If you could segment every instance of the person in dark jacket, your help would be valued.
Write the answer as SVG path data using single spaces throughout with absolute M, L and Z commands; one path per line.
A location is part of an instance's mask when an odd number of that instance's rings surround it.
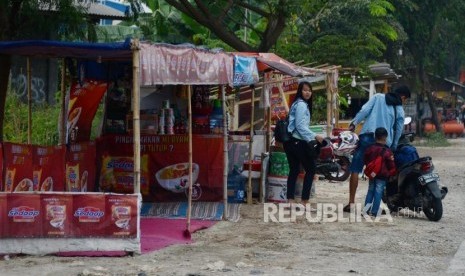
M 395 175 L 396 171 L 396 166 L 395 166 L 393 153 L 386 144 L 388 132 L 385 128 L 381 127 L 375 130 L 375 137 L 376 143 L 368 147 L 364 154 L 364 165 L 368 164 L 379 156 L 382 156 L 382 164 L 381 169 L 378 174 L 375 175 L 374 178 L 370 178 L 368 190 L 365 201 L 365 209 L 370 211 L 370 204 L 371 206 L 371 215 L 377 216 L 381 213 L 379 208 L 386 184 L 389 177 Z

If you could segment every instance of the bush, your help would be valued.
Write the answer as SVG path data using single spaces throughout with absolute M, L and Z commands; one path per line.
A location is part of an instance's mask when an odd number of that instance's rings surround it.
M 425 146 L 432 147 L 441 147 L 450 146 L 450 144 L 443 133 L 439 132 L 434 132 L 426 135 L 426 139 Z
M 61 109 L 59 104 L 54 105 L 46 104 L 32 104 L 32 144 L 43 145 L 57 145 L 59 142 L 59 120 Z M 3 140 L 6 141 L 25 144 L 27 143 L 28 119 L 28 105 L 22 101 L 12 93 L 8 93 L 5 106 L 4 135 Z M 92 125 L 91 140 L 95 139 L 97 135 L 100 122 L 103 115 L 102 103 L 97 112 Z

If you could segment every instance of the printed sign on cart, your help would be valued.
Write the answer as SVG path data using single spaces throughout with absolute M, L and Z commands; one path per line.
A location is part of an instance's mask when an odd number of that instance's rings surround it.
M 40 237 L 42 234 L 41 203 L 39 194 L 17 193 L 12 193 L 7 195 L 7 225 L 6 236 L 11 238 L 30 237 Z
M 143 135 L 141 139 L 141 190 L 144 201 L 149 202 L 186 201 L 188 188 L 188 135 Z M 223 191 L 223 136 L 195 135 L 193 139 L 193 166 L 192 170 L 193 180 L 193 199 L 203 201 L 218 201 L 222 199 Z M 115 192 L 116 187 L 120 193 L 123 186 L 128 188 L 125 192 L 133 193 L 133 184 L 131 175 L 133 169 L 125 171 L 121 167 L 121 161 L 133 159 L 133 137 L 128 135 L 107 135 L 98 141 L 98 153 L 100 168 L 99 183 L 101 190 Z
M 119 195 L 106 195 L 106 212 L 111 215 L 110 223 L 108 230 L 108 236 L 117 237 L 136 237 L 137 231 L 137 196 L 130 196 L 130 195 L 123 197 Z
M 0 193 L 0 238 L 6 237 L 7 215 L 7 194 L 5 193 Z
M 104 194 L 84 194 L 80 195 L 74 195 L 73 200 L 73 223 L 72 236 L 79 237 L 101 237 L 107 235 L 107 230 L 108 216 L 106 212 L 105 203 L 106 203 Z
M 41 197 L 43 228 L 43 237 L 66 237 L 71 236 L 72 222 L 73 196 L 70 194 L 42 194 Z

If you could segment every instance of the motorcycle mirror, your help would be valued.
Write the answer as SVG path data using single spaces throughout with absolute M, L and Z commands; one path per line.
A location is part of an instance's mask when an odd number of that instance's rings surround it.
M 405 117 L 404 121 L 404 125 L 407 125 L 411 123 L 412 122 L 412 118 L 410 117 Z

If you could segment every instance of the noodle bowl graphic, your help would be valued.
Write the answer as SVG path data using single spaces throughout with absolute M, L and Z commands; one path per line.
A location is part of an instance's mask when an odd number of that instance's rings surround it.
M 32 191 L 33 189 L 33 182 L 29 179 L 25 178 L 19 182 L 15 189 L 15 192 L 28 191 Z
M 161 186 L 167 190 L 172 192 L 179 193 L 184 192 L 188 187 L 189 163 L 180 163 L 168 166 L 158 171 L 155 175 L 158 182 Z M 193 162 L 192 167 L 192 181 L 194 184 L 197 180 L 199 173 L 199 165 Z

